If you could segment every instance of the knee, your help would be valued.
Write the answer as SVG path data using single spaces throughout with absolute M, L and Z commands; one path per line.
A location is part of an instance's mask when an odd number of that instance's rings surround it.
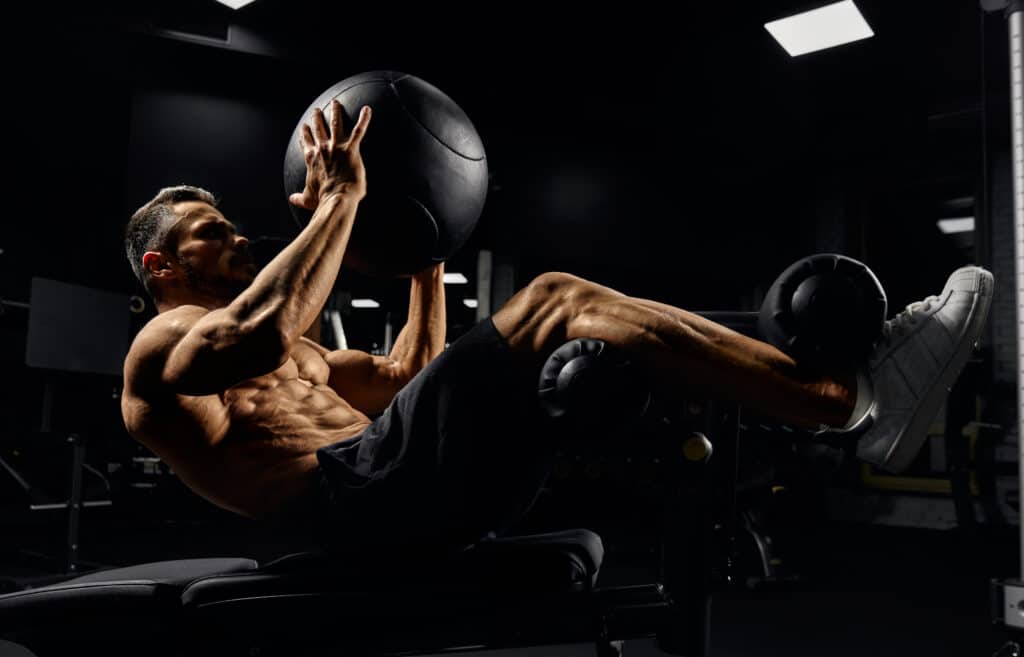
M 541 307 L 553 303 L 561 305 L 574 305 L 585 299 L 589 289 L 594 285 L 587 281 L 574 275 L 562 272 L 546 272 L 533 279 L 526 287 L 527 294 L 535 307 Z
M 496 327 L 510 346 L 531 352 L 548 354 L 567 333 L 569 323 L 577 316 L 588 301 L 592 284 L 576 276 L 559 272 L 547 272 L 536 277 L 516 294 L 493 318 Z

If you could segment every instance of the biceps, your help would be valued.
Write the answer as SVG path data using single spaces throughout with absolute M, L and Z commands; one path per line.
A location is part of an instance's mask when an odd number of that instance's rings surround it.
M 181 394 L 196 395 L 211 394 L 225 390 L 243 380 L 269 373 L 278 368 L 287 357 L 288 352 L 277 335 L 262 336 L 255 334 L 233 333 L 230 329 L 202 331 L 202 327 L 197 326 L 182 338 L 169 354 L 163 374 L 164 381 Z

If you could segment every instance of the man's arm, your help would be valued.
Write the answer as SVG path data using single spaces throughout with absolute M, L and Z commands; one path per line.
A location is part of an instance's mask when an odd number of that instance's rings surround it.
M 367 414 L 379 413 L 387 407 L 401 388 L 444 350 L 446 335 L 446 302 L 443 280 L 444 270 L 443 263 L 412 276 L 409 309 L 407 321 L 388 356 L 376 356 L 357 350 L 338 350 L 329 352 L 320 347 L 330 370 L 328 385 L 355 408 Z
M 203 314 L 169 352 L 161 380 L 180 394 L 203 395 L 221 391 L 242 380 L 273 371 L 287 360 L 292 345 L 311 325 L 334 285 L 351 232 L 358 204 L 365 194 L 365 172 L 359 152 L 359 145 L 369 120 L 369 109 L 365 108 L 347 141 L 342 139 L 340 106 L 332 103 L 331 130 L 327 130 L 322 112 L 316 108 L 313 118 L 313 128 L 303 125 L 303 138 L 307 168 L 306 190 L 290 199 L 295 204 L 315 210 L 309 225 L 260 272 L 249 287 L 227 306 Z
M 446 301 L 444 285 L 444 264 L 440 263 L 413 276 L 411 281 L 409 309 L 406 324 L 401 330 L 389 356 L 391 360 L 400 363 L 410 379 L 444 350 L 446 339 Z

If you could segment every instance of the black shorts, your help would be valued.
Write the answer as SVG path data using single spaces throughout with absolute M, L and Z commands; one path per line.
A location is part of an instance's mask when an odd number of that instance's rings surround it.
M 314 528 L 318 541 L 333 552 L 367 554 L 457 552 L 489 535 L 501 535 L 526 513 L 533 504 L 548 475 L 555 446 L 550 425 L 537 403 L 537 376 L 516 359 L 490 318 L 480 321 L 427 366 L 402 389 L 382 415 L 360 435 L 319 449 L 317 455 L 320 466 L 318 513 Z

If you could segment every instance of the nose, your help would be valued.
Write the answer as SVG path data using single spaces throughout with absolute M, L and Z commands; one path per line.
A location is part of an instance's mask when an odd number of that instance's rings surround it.
M 235 248 L 239 251 L 244 253 L 248 253 L 249 249 L 249 241 L 246 237 L 241 235 L 237 235 L 235 239 Z

